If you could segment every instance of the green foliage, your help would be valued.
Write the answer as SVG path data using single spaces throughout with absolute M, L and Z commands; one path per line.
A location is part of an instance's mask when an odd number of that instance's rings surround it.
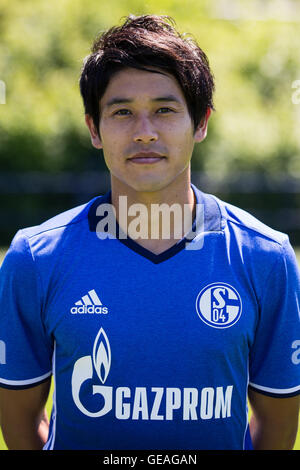
M 272 2 L 264 2 L 268 16 L 261 18 L 257 1 L 233 1 L 225 9 L 223 1 L 193 0 L 149 0 L 146 4 L 139 0 L 111 0 L 107 2 L 75 0 L 2 0 L 0 10 L 0 79 L 6 83 L 6 105 L 0 105 L 0 169 L 11 171 L 42 170 L 48 172 L 104 168 L 104 162 L 92 148 L 83 117 L 83 109 L 78 87 L 78 81 L 83 58 L 89 53 L 92 40 L 101 31 L 121 21 L 124 16 L 144 13 L 167 14 L 174 18 L 180 31 L 188 33 L 195 37 L 208 56 L 216 79 L 215 111 L 210 120 L 207 139 L 195 148 L 192 168 L 223 175 L 232 170 L 257 170 L 265 172 L 282 172 L 293 175 L 300 173 L 299 138 L 300 106 L 292 103 L 292 82 L 300 78 L 300 44 L 299 25 L 290 11 L 289 21 L 281 18 L 275 6 L 285 2 Z M 294 3 L 295 18 L 300 8 Z M 270 19 L 270 8 L 274 13 L 275 19 Z

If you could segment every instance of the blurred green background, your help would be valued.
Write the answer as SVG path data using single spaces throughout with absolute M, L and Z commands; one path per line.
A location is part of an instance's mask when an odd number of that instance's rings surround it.
M 92 40 L 101 31 L 120 22 L 122 17 L 132 14 L 167 14 L 174 18 L 180 31 L 192 35 L 207 54 L 216 80 L 215 111 L 211 117 L 206 140 L 195 148 L 192 163 L 192 180 L 204 191 L 212 193 L 251 212 L 272 227 L 288 233 L 295 248 L 300 247 L 300 81 L 300 34 L 300 2 L 295 0 L 111 0 L 107 3 L 96 0 L 0 0 L 0 246 L 7 247 L 16 231 L 21 227 L 37 224 L 57 213 L 82 203 L 108 190 L 109 178 L 101 153 L 92 148 L 85 124 L 78 82 L 83 59 L 89 53 Z
M 101 152 L 92 148 L 85 124 L 78 82 L 83 59 L 89 53 L 92 40 L 101 31 L 120 22 L 121 18 L 130 14 L 168 14 L 175 19 L 178 29 L 193 36 L 208 55 L 216 81 L 215 112 L 210 119 L 207 139 L 203 143 L 196 145 L 192 162 L 193 180 L 202 189 L 250 211 L 272 227 L 289 233 L 293 244 L 300 244 L 300 81 L 297 89 L 292 87 L 300 77 L 300 37 L 299 32 L 300 2 L 295 0 L 111 0 L 107 3 L 96 0 L 0 0 L 0 79 L 5 86 L 5 104 L 0 104 L 0 246 L 8 244 L 16 230 L 22 226 L 34 225 L 64 210 L 85 202 L 108 188 L 109 180 Z

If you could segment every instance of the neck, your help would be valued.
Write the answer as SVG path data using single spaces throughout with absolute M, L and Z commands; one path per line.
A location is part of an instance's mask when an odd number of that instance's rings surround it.
M 165 187 L 155 191 L 139 191 L 127 186 L 126 184 L 112 177 L 111 181 L 112 203 L 116 211 L 116 217 L 119 225 L 123 232 L 147 249 L 155 253 L 161 253 L 182 239 L 187 232 L 191 229 L 196 208 L 194 192 L 191 187 L 190 172 L 186 170 L 186 174 L 176 180 Z

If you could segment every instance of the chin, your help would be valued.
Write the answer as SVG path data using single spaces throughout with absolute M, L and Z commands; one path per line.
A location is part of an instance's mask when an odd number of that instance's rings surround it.
M 115 188 L 122 191 L 133 191 L 143 193 L 151 193 L 161 191 L 165 189 L 173 183 L 177 176 L 172 175 L 168 175 L 169 177 L 160 172 L 160 174 L 152 175 L 143 175 L 143 177 L 140 175 L 131 175 L 131 177 L 124 177 L 124 175 L 118 175 L 114 174 L 112 180 L 115 184 Z
M 154 182 L 136 182 L 130 186 L 136 191 L 139 192 L 156 192 L 162 190 L 168 186 L 168 183 L 164 181 L 156 181 Z

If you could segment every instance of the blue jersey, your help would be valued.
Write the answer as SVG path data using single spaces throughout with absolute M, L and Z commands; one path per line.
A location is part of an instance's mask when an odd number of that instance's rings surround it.
M 193 187 L 199 207 L 205 209 L 197 216 L 193 234 L 159 255 L 154 254 L 141 246 L 133 239 L 109 236 L 101 226 L 101 207 L 110 202 L 110 193 L 94 199 L 88 203 L 59 215 L 39 226 L 23 229 L 17 233 L 1 267 L 0 284 L 0 386 L 19 389 L 35 386 L 52 376 L 54 384 L 53 404 L 48 441 L 44 449 L 194 449 L 251 449 L 248 428 L 247 405 L 248 386 L 261 393 L 277 397 L 289 397 L 300 392 L 299 274 L 296 259 L 287 236 L 266 226 L 247 213 Z M 197 221 L 202 217 L 203 225 L 200 230 Z

